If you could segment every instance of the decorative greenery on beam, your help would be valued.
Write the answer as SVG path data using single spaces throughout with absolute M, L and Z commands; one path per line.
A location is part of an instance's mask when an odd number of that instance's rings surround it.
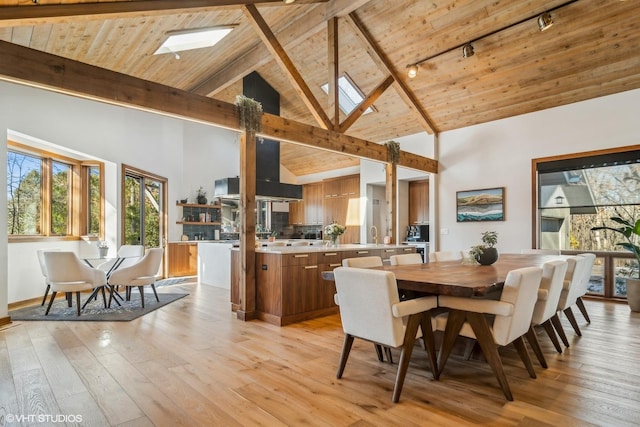
M 398 142 L 394 141 L 389 141 L 385 143 L 385 144 L 387 148 L 387 161 L 393 164 L 398 164 L 400 159 L 400 145 Z
M 262 117 L 263 111 L 261 103 L 243 95 L 237 95 L 234 103 L 235 107 L 239 114 L 240 121 L 239 125 L 241 129 L 248 133 L 256 134 L 262 130 Z

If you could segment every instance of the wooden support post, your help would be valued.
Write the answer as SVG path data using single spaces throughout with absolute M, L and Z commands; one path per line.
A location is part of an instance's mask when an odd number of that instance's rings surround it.
M 397 213 L 397 165 L 394 163 L 386 163 L 386 181 L 385 192 L 386 208 L 388 229 L 385 234 L 391 238 L 390 243 L 396 243 Z
M 256 215 L 255 211 L 256 203 L 256 138 L 254 133 L 242 132 L 240 143 L 240 197 L 241 231 L 239 236 L 240 242 L 240 308 L 237 312 L 237 318 L 243 320 L 250 320 L 256 317 L 256 288 L 255 265 L 255 229 Z

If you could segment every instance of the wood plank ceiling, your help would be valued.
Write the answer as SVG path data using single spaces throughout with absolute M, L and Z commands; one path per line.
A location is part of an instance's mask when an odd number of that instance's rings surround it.
M 337 16 L 338 74 L 347 74 L 366 96 L 380 87 L 381 94 L 373 104 L 376 111 L 360 117 L 343 133 L 379 143 L 425 130 L 430 133 L 446 131 L 638 88 L 640 84 L 640 1 L 587 0 L 510 0 L 453 0 L 431 1 L 399 0 L 299 0 L 290 5 L 274 0 L 254 2 L 259 19 L 264 20 L 312 95 L 330 118 L 329 97 L 320 87 L 331 78 L 328 21 Z M 45 1 L 0 0 L 0 39 L 132 76 L 231 102 L 242 92 L 242 77 L 256 70 L 281 94 L 281 116 L 315 126 L 322 126 L 293 85 L 288 71 L 280 66 L 259 35 L 250 18 L 252 8 L 239 1 L 210 0 L 101 2 L 94 3 L 66 0 Z M 152 55 L 170 31 L 229 25 L 236 28 L 215 47 L 180 52 L 179 59 L 172 54 Z M 282 164 L 297 176 L 358 164 L 356 158 L 324 153 L 320 162 L 314 149 L 283 143 Z M 544 32 L 537 30 L 537 15 L 549 10 L 555 26 Z M 463 59 L 461 45 L 471 41 L 476 55 Z M 407 78 L 407 65 L 421 61 L 416 78 Z M 348 116 L 341 112 L 340 123 Z

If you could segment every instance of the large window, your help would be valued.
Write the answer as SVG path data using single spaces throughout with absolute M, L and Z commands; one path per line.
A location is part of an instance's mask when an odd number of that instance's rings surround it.
M 96 162 L 89 163 L 36 149 L 9 141 L 7 160 L 7 229 L 10 240 L 49 237 L 77 237 L 83 235 L 102 237 L 103 195 L 102 165 Z
M 562 252 L 587 251 L 596 253 L 597 257 L 592 273 L 589 289 L 590 293 L 611 297 L 626 297 L 626 278 L 630 271 L 637 268 L 633 258 L 616 245 L 620 240 L 620 236 L 610 232 L 590 230 L 595 226 L 613 225 L 608 218 L 615 216 L 632 219 L 640 217 L 640 149 L 632 149 L 596 154 L 588 154 L 570 158 L 534 160 L 537 176 L 537 247 L 544 249 L 556 249 Z

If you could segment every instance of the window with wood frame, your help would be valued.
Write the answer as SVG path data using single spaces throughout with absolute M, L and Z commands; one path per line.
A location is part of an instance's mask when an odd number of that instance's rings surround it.
M 7 230 L 9 241 L 36 240 L 42 238 L 74 239 L 81 236 L 104 237 L 104 191 L 103 166 L 102 162 L 81 160 L 42 150 L 15 142 L 9 140 L 7 156 Z

